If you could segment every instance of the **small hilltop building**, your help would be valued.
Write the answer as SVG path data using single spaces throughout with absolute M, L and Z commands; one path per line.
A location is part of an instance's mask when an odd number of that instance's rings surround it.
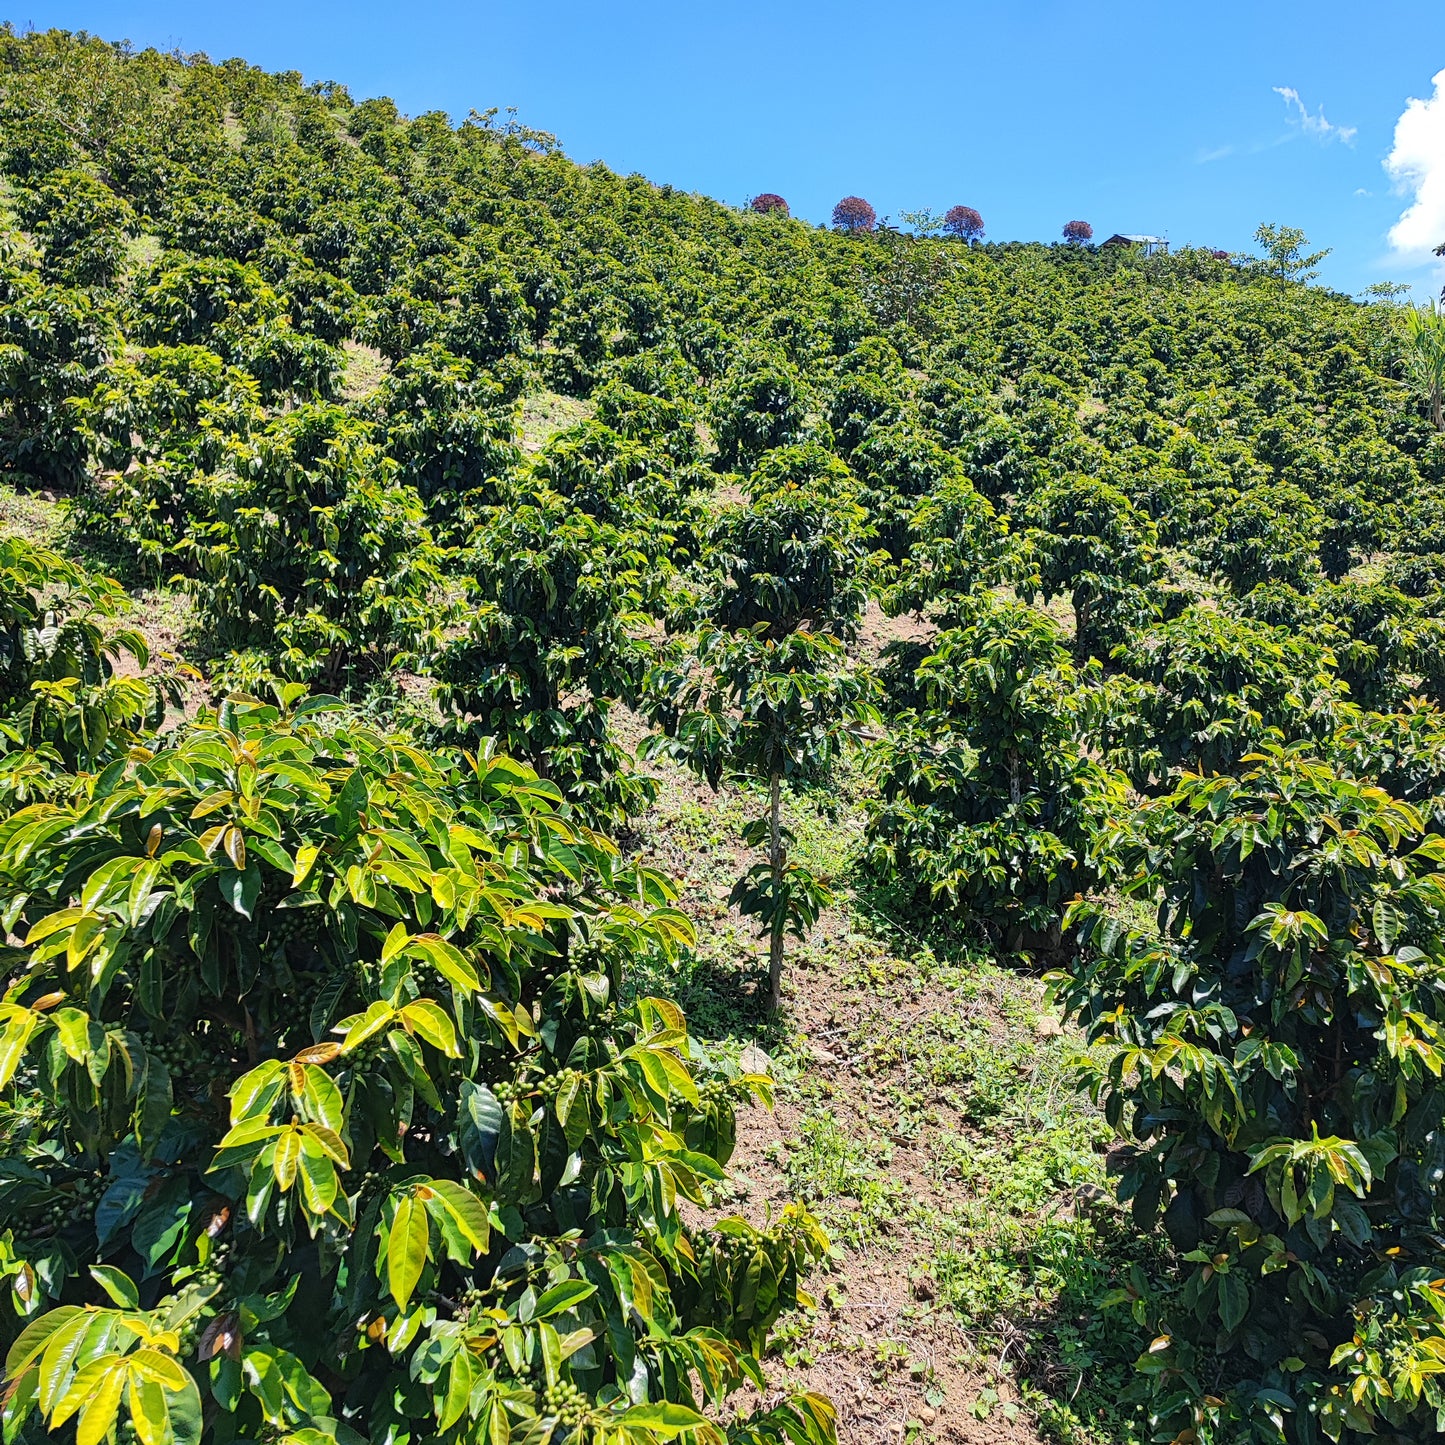
M 1169 250 L 1169 242 L 1167 238 L 1149 235 L 1116 233 L 1103 242 L 1102 246 L 1128 246 L 1140 248 L 1146 257 L 1158 254 L 1167 254 Z

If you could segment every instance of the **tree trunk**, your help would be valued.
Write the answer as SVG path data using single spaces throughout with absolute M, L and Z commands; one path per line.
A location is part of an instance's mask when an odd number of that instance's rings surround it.
M 1076 591 L 1073 601 L 1075 620 L 1074 655 L 1081 660 L 1087 655 L 1085 645 L 1092 621 L 1092 601 L 1086 597 L 1080 598 Z
M 770 834 L 769 855 L 775 908 L 781 896 L 785 864 L 780 815 L 781 797 L 781 776 L 775 772 L 770 775 Z M 770 982 L 769 1011 L 776 1011 L 780 1004 L 786 918 L 785 914 L 775 914 L 770 933 Z

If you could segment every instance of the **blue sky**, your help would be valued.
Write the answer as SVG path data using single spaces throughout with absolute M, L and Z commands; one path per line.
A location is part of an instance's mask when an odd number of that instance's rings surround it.
M 1265 219 L 1303 227 L 1314 244 L 1333 248 L 1322 279 L 1351 293 L 1382 279 L 1435 288 L 1443 277 L 1427 246 L 1445 242 L 1445 4 L 1322 0 L 1310 7 L 1238 0 L 1188 4 L 901 0 L 870 4 L 735 0 L 725 4 L 474 1 L 470 3 L 165 3 L 39 3 L 6 11 L 16 24 L 86 29 L 109 38 L 200 51 L 347 83 L 356 97 L 389 93 L 407 113 L 516 105 L 524 122 L 556 132 L 569 155 L 738 203 L 765 189 L 783 194 L 797 215 L 822 221 L 842 194 L 862 194 L 881 215 L 964 202 L 982 211 L 990 239 L 1053 239 L 1068 218 L 1089 219 L 1098 232 L 1147 231 L 1227 249 L 1247 249 L 1254 227 Z

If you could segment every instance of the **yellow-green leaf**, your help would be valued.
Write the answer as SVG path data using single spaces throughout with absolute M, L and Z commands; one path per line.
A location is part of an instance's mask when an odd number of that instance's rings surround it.
M 402 1196 L 397 1204 L 388 1239 L 387 1254 L 387 1272 L 389 1292 L 400 1308 L 405 1310 L 420 1279 L 430 1254 L 430 1223 L 425 1205 L 409 1193 Z

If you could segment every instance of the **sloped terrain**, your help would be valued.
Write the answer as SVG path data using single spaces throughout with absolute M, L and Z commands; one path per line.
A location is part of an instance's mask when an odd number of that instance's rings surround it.
M 775 196 L 744 211 L 567 158 L 554 138 L 496 114 L 410 116 L 335 82 L 0 27 L 0 883 L 5 991 L 0 1004 L 0 1312 L 6 1440 L 193 1442 L 781 1445 L 920 1439 L 1290 1445 L 1434 1438 L 1445 1422 L 1445 311 L 1354 300 L 1315 286 L 1307 238 L 1265 223 L 1253 254 L 989 242 L 960 229 L 879 227 L 860 201 L 830 231 L 793 221 Z

